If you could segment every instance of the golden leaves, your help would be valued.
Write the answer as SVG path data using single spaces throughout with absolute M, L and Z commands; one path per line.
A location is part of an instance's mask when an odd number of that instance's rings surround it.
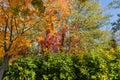
M 0 47 L 0 58 L 4 56 L 4 52 L 3 48 Z
M 7 45 L 11 44 L 10 43 L 10 38 L 11 34 L 12 34 L 12 38 L 16 38 L 15 42 L 14 40 L 11 49 L 9 52 L 11 54 L 15 54 L 19 52 L 19 49 L 26 49 L 26 48 L 31 46 L 31 40 L 26 37 L 26 35 L 30 34 L 29 28 L 34 25 L 35 27 L 40 25 L 37 24 L 36 18 L 39 17 L 38 12 L 39 8 L 38 7 L 34 7 L 35 3 L 33 6 L 31 3 L 32 0 L 10 0 L 10 3 L 9 0 L 4 0 L 4 4 L 7 5 L 2 7 L 5 7 L 2 11 L 0 6 L 0 24 L 3 28 L 4 29 L 7 23 L 7 28 L 6 35 Z M 44 15 L 42 16 L 43 22 L 44 23 L 40 22 L 44 27 L 42 27 L 46 30 L 44 31 L 49 30 L 53 34 L 57 32 L 57 28 L 55 27 L 64 27 L 62 26 L 67 25 L 67 23 L 65 23 L 66 18 L 69 16 L 70 12 L 69 10 L 70 6 L 70 1 L 68 0 L 45 0 L 44 3 L 44 4 L 46 8 Z M 40 41 L 44 39 L 43 37 L 39 36 L 37 39 Z M 6 20 L 4 19 L 8 19 L 8 23 L 4 21 Z M 28 28 L 28 31 L 26 32 L 23 31 L 27 30 Z M 5 34 L 2 34 L 2 38 L 3 36 Z M 4 42 L 4 39 L 1 40 Z M 1 30 L 2 28 L 0 27 L 0 28 Z M 36 4 L 38 5 L 37 2 Z M 12 26 L 13 28 L 10 27 Z M 4 32 L 3 30 L 2 33 Z M 64 25 L 63 24 L 64 21 Z M 11 32 L 12 29 L 12 33 Z
M 57 31 L 56 27 L 62 27 L 63 25 L 63 23 L 67 18 L 71 12 L 70 11 L 70 7 L 72 10 L 71 5 L 72 7 L 70 0 L 65 1 L 67 0 L 45 0 L 44 6 L 45 4 L 46 8 L 44 15 L 46 17 L 44 17 L 46 21 L 44 23 L 46 27 L 47 31 L 49 28 L 50 31 L 54 33 L 54 32 L 58 32 Z M 67 25 L 67 24 L 68 23 L 64 24 Z
M 38 36 L 37 39 L 37 41 L 41 41 L 45 39 L 41 36 Z
M 37 12 L 38 12 L 38 11 L 34 9 L 35 10 L 30 10 L 34 7 L 31 6 L 31 0 L 4 0 L 2 1 L 0 0 L 0 45 L 3 45 L 2 48 L 0 46 L 0 53 L 1 51 L 0 55 L 4 55 L 4 50 L 3 46 L 6 46 L 7 49 L 10 45 L 11 46 L 8 51 L 10 55 L 11 54 L 12 54 L 16 55 L 19 51 L 19 49 L 23 49 L 23 50 L 31 46 L 31 40 L 25 36 L 30 34 L 30 30 L 34 23 L 34 26 L 38 25 L 36 20 L 36 16 L 37 17 L 39 16 Z M 6 44 L 3 43 L 6 42 Z M 11 44 L 12 42 L 12 46 Z

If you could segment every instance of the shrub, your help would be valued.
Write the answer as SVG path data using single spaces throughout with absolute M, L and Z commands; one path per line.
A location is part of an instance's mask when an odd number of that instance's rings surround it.
M 77 77 L 76 80 L 80 80 L 78 79 L 85 80 L 105 80 L 103 79 L 107 80 L 106 79 L 101 77 L 106 76 L 107 76 L 106 71 L 107 73 L 107 69 L 106 65 L 107 67 L 106 63 L 107 63 L 101 56 L 96 53 L 92 52 L 93 53 L 86 53 L 81 56 L 77 56 L 73 57 L 74 65 L 75 73 Z
M 93 51 L 89 52 L 79 55 L 74 55 L 69 53 L 51 54 L 42 55 L 35 57 L 30 58 L 30 57 L 25 58 L 21 58 L 14 61 L 12 65 L 10 65 L 4 76 L 4 80 L 120 80 L 120 51 L 118 50 L 117 50 L 114 52 L 110 51 Z
M 35 70 L 37 67 L 35 64 L 33 59 L 29 57 L 25 58 L 21 58 L 14 61 L 12 65 L 11 64 L 5 74 L 5 76 L 3 80 L 35 80 L 35 74 L 36 76 Z
M 38 70 L 36 72 L 37 76 L 36 74 L 36 80 L 74 80 L 76 76 L 75 75 L 73 66 L 73 62 L 71 58 L 71 55 L 65 54 L 61 54 L 53 55 L 55 54 L 50 54 L 48 55 L 43 55 L 37 58 L 36 62 L 38 67 Z

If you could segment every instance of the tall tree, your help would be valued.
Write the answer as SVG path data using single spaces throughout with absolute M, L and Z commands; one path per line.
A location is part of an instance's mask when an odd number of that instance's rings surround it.
M 117 38 L 119 37 L 115 35 L 118 35 L 119 32 L 117 33 L 118 30 L 120 30 L 120 14 L 116 15 L 118 16 L 118 18 L 116 22 L 113 22 L 111 23 L 113 27 L 112 27 L 111 31 L 112 39 L 112 47 L 115 48 L 117 47 L 117 42 L 116 38 Z M 120 9 L 120 1 L 118 0 L 113 0 L 109 5 L 112 7 L 110 8 L 119 9 Z
M 111 6 L 114 8 L 120 8 L 120 1 L 118 0 L 114 0 L 108 5 Z
M 118 14 L 118 18 L 117 21 L 112 23 L 113 27 L 113 29 L 112 27 L 113 33 L 114 33 L 119 30 L 120 30 L 120 14 Z
M 118 14 L 118 18 L 117 21 L 112 23 L 112 27 L 113 25 L 112 30 L 112 38 L 114 45 L 113 43 L 113 48 L 116 48 L 117 46 L 117 41 L 116 40 L 117 36 L 116 35 L 118 34 L 116 34 L 119 29 L 120 31 L 120 14 Z
M 2 52 L 0 54 L 4 56 L 3 59 L 2 65 L 0 67 L 0 80 L 2 80 L 3 75 L 5 70 L 7 67 L 8 62 L 13 54 L 13 53 L 18 51 L 20 49 L 19 47 L 24 45 L 26 43 L 27 45 L 30 41 L 26 38 L 26 34 L 27 36 L 30 32 L 28 31 L 34 27 L 40 22 L 38 21 L 36 21 L 36 16 L 40 16 L 40 14 L 43 10 L 43 8 L 44 8 L 41 0 L 34 0 L 36 1 L 32 0 L 0 0 L 0 38 L 1 36 L 0 41 L 0 49 Z
M 107 19 L 110 16 L 106 16 L 102 14 L 102 8 L 100 6 L 99 2 L 96 0 L 74 0 L 74 4 L 75 8 L 74 13 L 75 14 L 71 15 L 70 20 L 71 27 L 70 28 L 70 36 L 71 40 L 67 43 L 72 45 L 70 47 L 71 51 L 74 51 L 75 46 L 77 49 L 78 47 L 78 51 L 84 51 L 92 49 L 96 49 L 94 48 L 99 47 L 101 46 L 103 47 L 108 46 L 107 41 L 107 39 L 105 42 L 105 35 L 108 33 L 105 33 L 106 31 L 100 29 L 100 27 L 101 27 L 105 24 Z M 77 45 L 76 43 L 77 41 Z M 102 46 L 103 44 L 104 46 Z
M 79 52 L 87 50 L 94 49 L 97 47 L 102 47 L 100 46 L 104 44 L 104 48 L 106 44 L 107 47 L 108 46 L 107 42 L 107 38 L 105 42 L 105 36 L 106 38 L 107 31 L 100 30 L 100 27 L 104 25 L 105 24 L 107 19 L 110 16 L 105 16 L 102 14 L 102 10 L 97 0 L 72 0 L 68 1 L 64 0 L 60 0 L 56 1 L 52 0 L 51 1 L 47 1 L 45 5 L 47 6 L 47 8 L 45 12 L 45 20 L 43 24 L 46 30 L 45 36 L 47 36 L 43 39 L 42 40 L 41 35 L 39 40 L 45 41 L 44 42 L 40 42 L 43 43 L 45 42 L 45 47 L 47 48 L 56 44 L 53 42 L 57 42 L 55 40 L 55 38 L 64 49 L 74 53 L 76 53 L 75 50 L 79 51 Z M 70 13 L 70 10 L 72 9 L 73 14 Z M 59 32 L 57 35 L 55 34 L 58 32 Z M 71 6 L 73 7 L 68 7 Z M 58 41 L 57 39 L 58 36 Z M 69 15 L 69 19 L 68 17 Z M 70 22 L 70 26 L 69 24 Z M 51 33 L 52 31 L 52 35 Z M 48 38 L 50 39 L 47 39 Z M 50 41 L 47 41 L 48 40 Z

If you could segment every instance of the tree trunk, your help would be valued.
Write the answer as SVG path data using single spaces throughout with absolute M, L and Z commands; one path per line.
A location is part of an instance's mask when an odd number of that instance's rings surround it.
M 0 67 L 0 80 L 2 80 L 4 73 L 8 65 L 9 57 L 7 53 L 4 57 L 2 65 Z
M 112 49 L 116 49 L 117 46 L 116 41 L 115 39 L 111 40 L 113 41 L 112 47 L 114 48 Z

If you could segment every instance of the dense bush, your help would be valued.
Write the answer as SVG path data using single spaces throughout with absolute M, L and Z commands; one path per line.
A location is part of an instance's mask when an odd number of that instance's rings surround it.
M 25 58 L 21 58 L 14 61 L 12 65 L 11 64 L 5 74 L 5 76 L 3 80 L 35 80 L 35 76 L 36 78 L 35 74 L 36 76 L 35 70 L 37 67 L 34 62 L 34 59 L 33 59 L 29 57 Z
M 68 53 L 62 54 L 55 54 L 41 55 L 33 58 L 27 57 L 29 58 L 21 58 L 14 61 L 12 65 L 10 65 L 4 76 L 4 80 L 120 80 L 120 51 L 118 50 L 117 50 L 114 52 L 110 50 L 111 51 L 94 51 L 88 52 L 84 54 L 75 55 L 71 54 L 66 54 Z
M 38 70 L 36 72 L 37 76 L 36 74 L 37 79 L 36 80 L 44 79 L 45 80 L 49 80 L 47 79 L 52 80 L 73 80 L 75 79 L 75 75 L 73 66 L 73 62 L 71 58 L 71 55 L 65 54 L 58 54 L 56 55 L 51 54 L 47 55 L 44 55 L 37 58 L 36 63 L 38 67 Z
M 74 62 L 74 68 L 76 72 L 75 72 L 77 76 L 77 80 L 81 79 L 88 80 L 119 80 L 120 78 L 119 74 L 120 68 L 118 65 L 120 65 L 119 61 L 118 61 L 117 61 L 115 54 L 113 54 L 115 55 L 101 52 L 94 53 L 96 52 L 90 52 L 92 53 L 88 53 L 84 54 L 81 58 L 78 58 L 78 60 L 73 60 Z M 118 59 L 118 60 L 120 60 L 120 58 Z

